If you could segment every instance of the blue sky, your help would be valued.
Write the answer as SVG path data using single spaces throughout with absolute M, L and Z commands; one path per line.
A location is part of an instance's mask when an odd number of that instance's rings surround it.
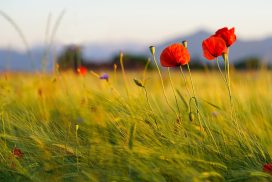
M 151 0 L 111 0 L 26 0 L 2 0 L 0 3 L 0 9 L 13 18 L 21 28 L 25 34 L 28 41 L 31 45 L 43 43 L 47 18 L 50 12 L 52 14 L 52 23 L 63 9 L 67 11 L 57 33 L 56 42 L 65 44 L 72 43 L 103 42 L 138 42 L 148 44 L 152 44 L 179 35 L 185 35 L 193 32 L 199 29 L 206 29 L 212 31 L 223 26 L 235 26 L 239 37 L 250 39 L 261 38 L 272 34 L 272 25 L 271 23 L 272 13 L 271 9 L 272 5 L 272 0 L 229 0 L 225 1 L 215 0 Z M 18 48 L 23 47 L 19 37 L 9 23 L 2 17 L 0 17 L 0 25 L 1 29 L 0 34 L 0 47 L 14 47 Z

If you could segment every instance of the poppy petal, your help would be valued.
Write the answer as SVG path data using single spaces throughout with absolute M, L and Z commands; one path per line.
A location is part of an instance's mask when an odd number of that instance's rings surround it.
M 214 36 L 219 37 L 221 37 L 226 43 L 227 47 L 230 47 L 236 40 L 235 29 L 234 27 L 230 29 L 226 28 L 228 27 L 223 27 L 225 28 L 222 28 L 216 31 Z
M 266 163 L 268 164 L 264 164 L 263 167 L 263 171 L 268 173 L 272 174 L 272 163 Z
M 173 67 L 181 65 L 183 65 L 187 64 L 190 60 L 190 55 L 188 50 L 183 45 L 179 43 L 175 43 L 165 48 L 162 52 L 160 56 L 160 61 L 162 66 L 167 67 Z
M 227 52 L 227 48 L 225 42 L 222 38 L 213 36 L 210 37 L 202 42 L 203 54 L 206 59 L 211 60 L 212 60 L 217 57 L 222 55 L 222 54 Z

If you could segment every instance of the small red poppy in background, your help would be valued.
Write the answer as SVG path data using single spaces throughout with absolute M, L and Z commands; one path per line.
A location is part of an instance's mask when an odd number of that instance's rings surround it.
M 263 171 L 272 175 L 272 163 L 266 163 L 268 164 L 264 164 L 263 167 Z
M 15 147 L 14 147 L 12 151 L 12 154 L 17 158 L 22 158 L 24 154 L 23 153 L 19 148 Z
M 183 45 L 179 43 L 175 43 L 165 48 L 162 52 L 160 56 L 160 61 L 162 66 L 167 67 L 173 67 L 177 66 L 184 65 L 188 64 L 190 60 L 190 55 L 188 49 L 183 46 Z
M 85 76 L 87 74 L 87 70 L 88 71 L 86 67 L 82 66 L 81 66 L 77 69 L 77 73 L 83 76 Z
M 227 53 L 227 49 L 225 41 L 222 38 L 218 37 L 212 36 L 206 39 L 202 42 L 202 46 L 204 57 L 209 60 L 212 60 L 216 58 L 224 53 Z
M 227 28 L 227 27 L 223 27 L 225 28 L 222 28 L 216 31 L 215 35 L 213 36 L 220 37 L 223 39 L 224 39 L 225 42 L 227 47 L 230 47 L 236 40 L 235 29 L 234 27 L 230 29 Z

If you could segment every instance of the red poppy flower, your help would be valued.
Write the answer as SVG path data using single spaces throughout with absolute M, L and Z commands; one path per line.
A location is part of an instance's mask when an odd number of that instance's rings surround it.
M 272 174 L 272 163 L 268 163 L 263 166 L 263 171 L 268 173 Z
M 12 154 L 17 158 L 22 158 L 24 154 L 23 153 L 19 148 L 15 147 L 14 148 L 12 151 Z
M 230 29 L 227 28 L 227 27 L 223 27 L 225 28 L 222 28 L 216 31 L 215 35 L 213 36 L 220 37 L 223 39 L 224 39 L 225 42 L 228 48 L 229 47 L 236 41 L 235 29 L 234 27 Z
M 179 43 L 175 43 L 165 48 L 162 52 L 160 56 L 160 61 L 162 66 L 167 67 L 171 67 L 183 65 L 188 64 L 188 63 L 190 60 L 190 55 L 188 49 L 183 46 L 183 45 Z
M 77 70 L 78 74 L 85 76 L 86 75 L 88 70 L 87 69 L 86 67 L 82 66 L 80 66 Z
M 209 60 L 212 60 L 220 56 L 224 53 L 227 53 L 227 49 L 225 41 L 221 38 L 219 37 L 211 36 L 202 42 L 202 46 L 204 57 Z

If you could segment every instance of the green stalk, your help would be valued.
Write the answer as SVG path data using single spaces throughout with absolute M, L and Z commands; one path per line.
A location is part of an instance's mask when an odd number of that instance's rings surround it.
M 225 65 L 225 69 L 227 84 L 228 91 L 230 103 L 232 108 L 232 96 L 231 92 L 230 79 L 230 68 L 229 63 L 228 56 L 227 54 L 225 60 L 224 58 Z
M 191 85 L 194 97 L 196 95 L 195 92 L 194 83 L 193 82 L 192 75 L 190 69 L 189 62 L 187 65 L 187 69 L 188 69 L 191 83 Z
M 232 94 L 231 89 L 231 85 L 230 81 L 231 83 L 230 76 L 230 67 L 228 54 L 224 55 L 223 55 L 225 66 L 226 77 L 228 90 L 229 97 L 231 110 L 231 117 L 233 121 L 237 128 L 238 132 L 238 137 L 239 137 L 241 141 L 245 141 L 244 138 L 245 137 L 242 131 L 241 132 L 241 127 L 240 127 L 238 122 L 237 119 L 237 115 L 234 109 Z M 252 145 L 247 142 L 247 145 L 251 146 Z
M 53 27 L 49 40 L 47 50 L 47 55 L 50 51 L 52 47 L 53 49 L 53 54 L 52 52 L 53 58 L 53 65 L 56 65 L 57 60 L 56 57 L 56 51 L 54 47 L 53 46 L 53 42 L 56 35 L 58 29 L 61 23 L 62 19 L 65 14 L 65 10 L 62 10 L 57 19 Z M 55 71 L 56 71 L 54 67 L 53 66 L 53 71 L 55 75 Z
M 145 84 L 146 78 L 146 74 L 148 67 L 150 63 L 150 59 L 149 57 L 145 65 L 145 67 L 143 73 L 143 77 L 142 80 L 144 86 Z
M 26 49 L 27 54 L 31 62 L 32 69 L 33 68 L 35 68 L 35 64 L 33 56 L 28 42 L 25 35 L 22 30 L 12 18 L 7 14 L 1 10 L 0 11 L 0 16 L 1 16 L 9 22 L 13 27 L 18 34 L 24 45 Z
M 190 78 L 191 83 L 193 92 L 193 97 L 190 98 L 190 103 L 192 98 L 193 99 L 194 99 L 197 111 L 197 115 L 201 130 L 204 129 L 203 126 L 201 119 L 199 107 L 198 101 L 196 97 L 196 94 L 193 81 L 192 76 L 190 69 L 189 63 L 188 62 L 187 67 L 189 72 Z M 206 123 L 204 122 L 205 125 L 215 145 L 218 151 L 219 151 L 219 148 L 216 142 L 214 137 Z
M 50 30 L 51 20 L 51 12 L 48 16 L 46 26 L 44 38 L 44 45 L 47 46 L 48 46 L 49 28 Z M 45 72 L 46 72 L 46 68 L 48 63 L 49 51 L 46 47 L 44 50 L 44 52 L 42 58 L 42 71 Z
M 203 125 L 201 121 L 201 116 L 200 114 L 198 102 L 195 96 L 191 97 L 189 103 L 190 111 L 191 113 L 191 103 L 192 99 L 195 101 L 196 106 L 197 110 L 197 114 L 200 125 L 200 129 L 204 131 Z M 220 151 L 220 150 L 212 133 L 208 125 L 206 125 L 208 124 L 204 122 L 204 126 L 205 125 L 208 132 L 213 141 L 214 144 L 218 151 Z M 203 119 L 203 116 L 202 117 Z
M 226 74 L 228 90 L 229 97 L 231 109 L 231 114 L 232 118 L 235 122 L 235 123 L 237 126 L 239 131 L 241 132 L 240 129 L 239 125 L 237 121 L 237 115 L 234 109 L 234 107 L 231 88 L 230 72 L 230 67 L 228 55 L 227 53 L 226 57 L 227 58 L 223 60 L 225 60 L 226 68 Z
M 148 95 L 147 91 L 145 87 L 143 87 L 143 88 L 145 92 L 146 99 L 150 109 L 151 109 L 152 114 L 155 116 L 155 114 L 152 107 L 148 97 Z
M 5 123 L 3 113 L 3 112 L 2 110 L 1 117 L 3 130 L 3 134 L 5 146 L 7 146 L 6 143 L 6 136 L 5 127 Z
M 116 76 L 117 68 L 117 64 L 114 64 L 114 81 L 116 84 Z
M 228 89 L 227 79 L 223 72 L 222 71 L 220 67 L 218 57 L 216 59 L 217 66 L 220 72 L 222 79 L 223 79 L 226 86 Z
M 193 98 L 194 98 L 197 111 L 198 120 L 200 125 L 201 129 L 203 129 L 203 126 L 201 121 L 199 107 L 198 102 L 196 98 L 195 90 L 193 81 L 191 72 L 190 67 L 188 62 L 187 67 L 189 73 L 191 85 L 193 93 Z
M 188 83 L 187 78 L 186 78 L 182 68 L 182 66 L 180 66 L 180 71 L 185 82 L 185 85 L 189 99 L 191 97 L 190 92 L 188 87 L 189 87 Z
M 161 87 L 162 85 L 163 92 L 166 102 L 169 107 L 177 116 L 178 117 L 177 113 L 176 112 L 172 106 L 170 104 L 166 95 L 165 87 L 164 84 L 161 72 L 159 67 L 154 53 L 152 53 L 153 58 L 158 72 L 161 82 Z
M 177 118 L 181 119 L 180 116 L 180 110 L 179 107 L 177 99 L 175 92 L 175 90 L 173 84 L 172 77 L 171 76 L 170 69 L 168 66 L 168 70 L 167 68 L 168 72 L 170 83 L 172 90 L 175 100 L 178 112 L 178 115 L 179 117 Z
M 128 85 L 126 76 L 123 62 L 123 54 L 124 53 L 120 52 L 120 63 L 122 71 L 123 81 L 124 81 L 127 95 L 128 99 L 129 97 Z
M 76 155 L 77 167 L 77 171 L 79 171 L 79 165 L 78 152 L 78 143 L 79 145 L 78 138 L 78 132 L 79 126 L 77 123 L 76 128 L 76 144 L 77 142 L 76 146 L 77 144 L 76 151 Z

